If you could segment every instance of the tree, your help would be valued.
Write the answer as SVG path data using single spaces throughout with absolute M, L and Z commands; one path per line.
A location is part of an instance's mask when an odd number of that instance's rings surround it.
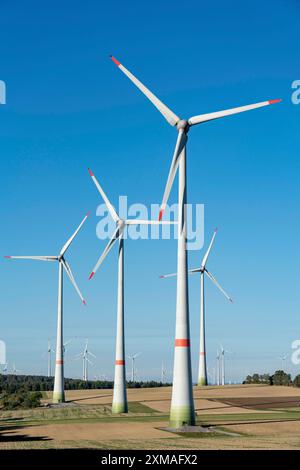
M 296 387 L 300 387 L 300 375 L 297 375 L 294 379 L 294 381 L 293 382 Z
M 291 376 L 291 375 L 286 373 L 282 370 L 277 370 L 271 378 L 272 380 L 272 384 L 275 385 L 283 385 L 287 386 L 291 384 L 292 383 Z

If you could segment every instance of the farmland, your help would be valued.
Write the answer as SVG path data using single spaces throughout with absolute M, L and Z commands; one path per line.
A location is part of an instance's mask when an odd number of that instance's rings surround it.
M 66 395 L 67 403 L 59 406 L 49 406 L 28 410 L 0 411 L 0 449 L 94 448 L 99 449 L 240 449 L 300 449 L 300 393 L 296 388 L 273 386 L 238 385 L 221 387 L 195 387 L 194 392 L 198 423 L 211 431 L 207 433 L 175 433 L 166 431 L 171 394 L 171 388 L 135 389 L 128 390 L 129 408 L 129 415 L 111 415 L 112 390 L 88 390 L 68 391 Z M 43 405 L 51 404 L 50 393 L 43 401 Z

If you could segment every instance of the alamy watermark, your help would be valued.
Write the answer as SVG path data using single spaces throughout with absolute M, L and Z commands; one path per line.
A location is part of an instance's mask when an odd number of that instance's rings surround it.
M 295 91 L 292 94 L 291 99 L 292 103 L 296 105 L 300 104 L 300 80 L 294 80 L 291 86 Z
M 155 225 L 137 224 L 128 225 L 124 233 L 124 239 L 128 238 L 133 240 L 144 239 L 142 240 L 174 239 L 178 239 L 178 227 L 177 223 L 178 217 L 178 203 L 171 206 L 166 206 L 162 221 L 171 221 L 171 224 L 159 224 Z M 199 250 L 203 247 L 204 241 L 204 204 L 186 204 L 185 208 L 186 212 L 187 229 L 186 233 L 187 247 L 188 250 Z M 143 204 L 139 203 L 128 205 L 128 201 L 127 196 L 119 196 L 119 217 L 123 220 L 149 220 L 158 221 L 159 208 L 159 204 L 152 204 L 150 210 Z M 108 212 L 106 205 L 104 203 L 97 206 L 96 214 L 100 219 L 96 227 L 96 236 L 102 240 L 110 239 L 116 227 L 116 224 Z
M 291 345 L 291 348 L 294 350 L 292 354 L 291 355 L 291 362 L 295 365 L 299 365 L 300 363 L 300 340 L 294 340 Z
M 0 105 L 2 105 L 6 104 L 6 85 L 4 81 L 2 80 L 0 80 Z

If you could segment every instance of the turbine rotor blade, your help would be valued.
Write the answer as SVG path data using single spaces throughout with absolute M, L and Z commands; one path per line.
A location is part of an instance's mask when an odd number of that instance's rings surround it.
M 202 270 L 202 268 L 196 268 L 188 270 L 188 273 L 192 274 L 201 272 Z
M 59 257 L 55 256 L 5 256 L 6 259 L 25 259 L 41 261 L 57 261 Z
M 128 70 L 118 61 L 112 56 L 110 56 L 112 60 L 117 66 L 131 81 L 152 103 L 164 117 L 170 125 L 175 126 L 180 119 L 176 114 L 172 111 L 160 100 L 147 88 Z
M 63 256 L 66 252 L 74 239 L 82 227 L 86 220 L 89 215 L 89 212 L 88 212 L 83 219 L 71 237 L 70 237 L 62 248 L 60 254 L 60 256 Z
M 212 274 L 206 269 L 205 268 L 205 272 L 211 280 L 216 286 L 223 294 L 229 301 L 233 303 L 233 301 L 232 299 L 226 292 L 219 284 Z M 222 349 L 223 351 L 223 348 Z
M 83 304 L 86 305 L 86 302 L 81 293 L 76 282 L 73 274 L 69 265 L 66 261 L 67 260 L 62 259 L 61 261 L 66 272 L 71 282 L 80 298 Z M 71 340 L 69 341 L 63 345 L 65 347 Z
M 90 280 L 94 275 L 108 254 L 117 240 L 122 236 L 124 229 L 124 227 L 117 227 L 106 247 L 100 257 L 89 277 Z
M 177 222 L 175 221 L 168 221 L 150 220 L 132 219 L 128 219 L 125 221 L 126 225 L 170 225 L 177 224 Z
M 109 200 L 99 183 L 97 179 L 90 169 L 88 169 L 90 175 L 94 183 L 102 197 L 104 201 L 111 216 L 115 222 L 121 221 L 120 220 L 120 218 L 112 204 L 111 204 Z
M 176 277 L 177 275 L 177 273 L 170 273 L 172 274 L 160 275 L 159 278 L 163 278 Z
M 203 258 L 201 265 L 202 268 L 205 268 L 209 255 L 213 245 L 216 234 L 218 229 L 216 228 L 213 234 L 211 241 L 207 250 Z
M 178 136 L 173 157 L 170 168 L 166 186 L 165 189 L 162 202 L 160 208 L 159 217 L 159 221 L 161 221 L 172 187 L 176 174 L 180 159 L 180 156 L 187 142 L 187 135 L 183 130 L 179 130 Z
M 162 275 L 158 277 L 163 278 L 176 277 L 177 275 L 177 273 L 170 273 L 172 274 Z M 197 268 L 189 270 L 188 271 L 189 274 L 193 274 L 196 273 L 201 272 L 201 268 Z
M 189 125 L 191 126 L 220 118 L 226 117 L 227 116 L 236 114 L 255 109 L 273 104 L 281 101 L 281 99 L 277 100 L 270 100 L 257 103 L 249 105 L 233 108 L 221 111 L 204 114 L 191 117 L 188 121 Z

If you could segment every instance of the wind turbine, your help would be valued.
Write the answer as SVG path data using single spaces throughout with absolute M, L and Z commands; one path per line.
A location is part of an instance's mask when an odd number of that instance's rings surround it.
M 162 362 L 161 373 L 161 383 L 165 383 L 167 375 L 167 370 L 165 369 L 164 362 Z
M 13 375 L 16 375 L 22 371 L 20 369 L 19 371 L 16 367 L 15 363 L 13 363 L 13 367 L 12 372 Z
M 225 353 L 232 354 L 232 352 L 224 349 L 224 348 L 221 344 L 221 353 L 220 357 L 221 361 L 221 385 L 224 386 L 226 382 L 225 377 Z
M 72 341 L 71 339 L 67 341 L 63 344 L 63 352 L 64 356 L 67 351 L 67 345 L 71 343 Z
M 201 266 L 198 268 L 189 270 L 188 273 L 193 274 L 200 273 L 200 278 L 201 292 L 200 296 L 201 300 L 200 311 L 200 344 L 199 359 L 198 382 L 198 386 L 205 386 L 208 384 L 207 371 L 206 353 L 205 326 L 205 301 L 204 278 L 205 273 L 209 278 L 218 288 L 229 301 L 232 302 L 231 298 L 223 289 L 219 284 L 211 273 L 207 270 L 206 266 L 214 241 L 215 237 L 217 233 L 217 228 L 215 230 L 208 248 L 202 260 Z M 170 277 L 177 276 L 177 273 L 174 273 L 165 275 L 159 277 L 166 278 Z
M 95 359 L 96 357 L 88 348 L 88 340 L 87 338 L 86 343 L 83 352 L 78 355 L 78 358 L 82 358 L 83 360 L 83 380 L 87 382 L 88 380 L 88 364 L 89 364 L 93 365 L 89 358 L 89 356 L 93 356 Z
M 125 220 L 121 219 L 107 197 L 95 176 L 89 168 L 89 173 L 92 179 L 104 201 L 111 216 L 116 224 L 116 228 L 110 240 L 99 259 L 89 277 L 90 280 L 94 275 L 116 242 L 119 241 L 118 258 L 118 295 L 116 345 L 115 373 L 114 382 L 113 400 L 112 405 L 112 413 L 127 413 L 128 409 L 126 389 L 125 352 L 124 323 L 124 231 L 127 225 L 160 224 L 163 222 L 148 220 L 129 219 Z M 168 224 L 173 222 L 165 222 Z
M 217 385 L 220 386 L 221 369 L 220 366 L 220 355 L 219 350 L 217 350 L 217 354 L 216 358 L 217 366 L 216 368 L 217 372 Z
M 130 356 L 130 354 L 128 357 L 131 361 L 132 366 L 131 369 L 131 381 L 134 382 L 135 382 L 135 373 L 136 375 L 135 361 L 138 356 L 140 356 L 141 353 L 139 352 L 140 353 L 135 353 L 135 354 Z
M 52 370 L 51 364 L 52 360 L 51 362 L 51 356 L 52 352 L 54 352 L 51 347 L 51 343 L 49 338 L 48 343 L 47 353 L 48 359 L 48 367 L 47 376 L 50 377 L 51 377 L 51 368 Z
M 285 362 L 288 357 L 289 357 L 289 353 L 285 353 L 287 354 L 284 354 L 280 356 L 279 357 L 280 361 L 281 359 L 281 365 L 283 372 L 285 369 Z
M 86 303 L 78 287 L 70 267 L 65 258 L 65 254 L 76 236 L 86 220 L 89 214 L 87 214 L 71 237 L 67 241 L 62 248 L 59 255 L 53 256 L 6 256 L 6 258 L 15 259 L 26 259 L 42 261 L 58 262 L 58 273 L 59 277 L 58 286 L 58 306 L 57 329 L 56 358 L 55 377 L 54 382 L 53 403 L 65 402 L 64 385 L 64 375 L 63 332 L 63 271 L 64 269 L 84 305 L 87 304 Z
M 186 244 L 187 232 L 187 224 L 185 206 L 187 202 L 186 189 L 186 145 L 190 128 L 196 125 L 228 116 L 273 104 L 282 100 L 270 100 L 245 106 L 194 116 L 186 120 L 180 118 L 161 101 L 115 58 L 111 56 L 112 60 L 117 66 L 133 83 L 152 103 L 164 117 L 170 125 L 177 128 L 178 135 L 166 185 L 159 214 L 159 221 L 162 218 L 177 171 L 179 166 L 178 215 L 178 251 L 176 323 L 174 364 L 172 397 L 170 415 L 170 427 L 178 428 L 186 424 L 195 425 L 195 415 L 193 397 L 190 344 L 190 333 L 188 299 L 187 252 Z

